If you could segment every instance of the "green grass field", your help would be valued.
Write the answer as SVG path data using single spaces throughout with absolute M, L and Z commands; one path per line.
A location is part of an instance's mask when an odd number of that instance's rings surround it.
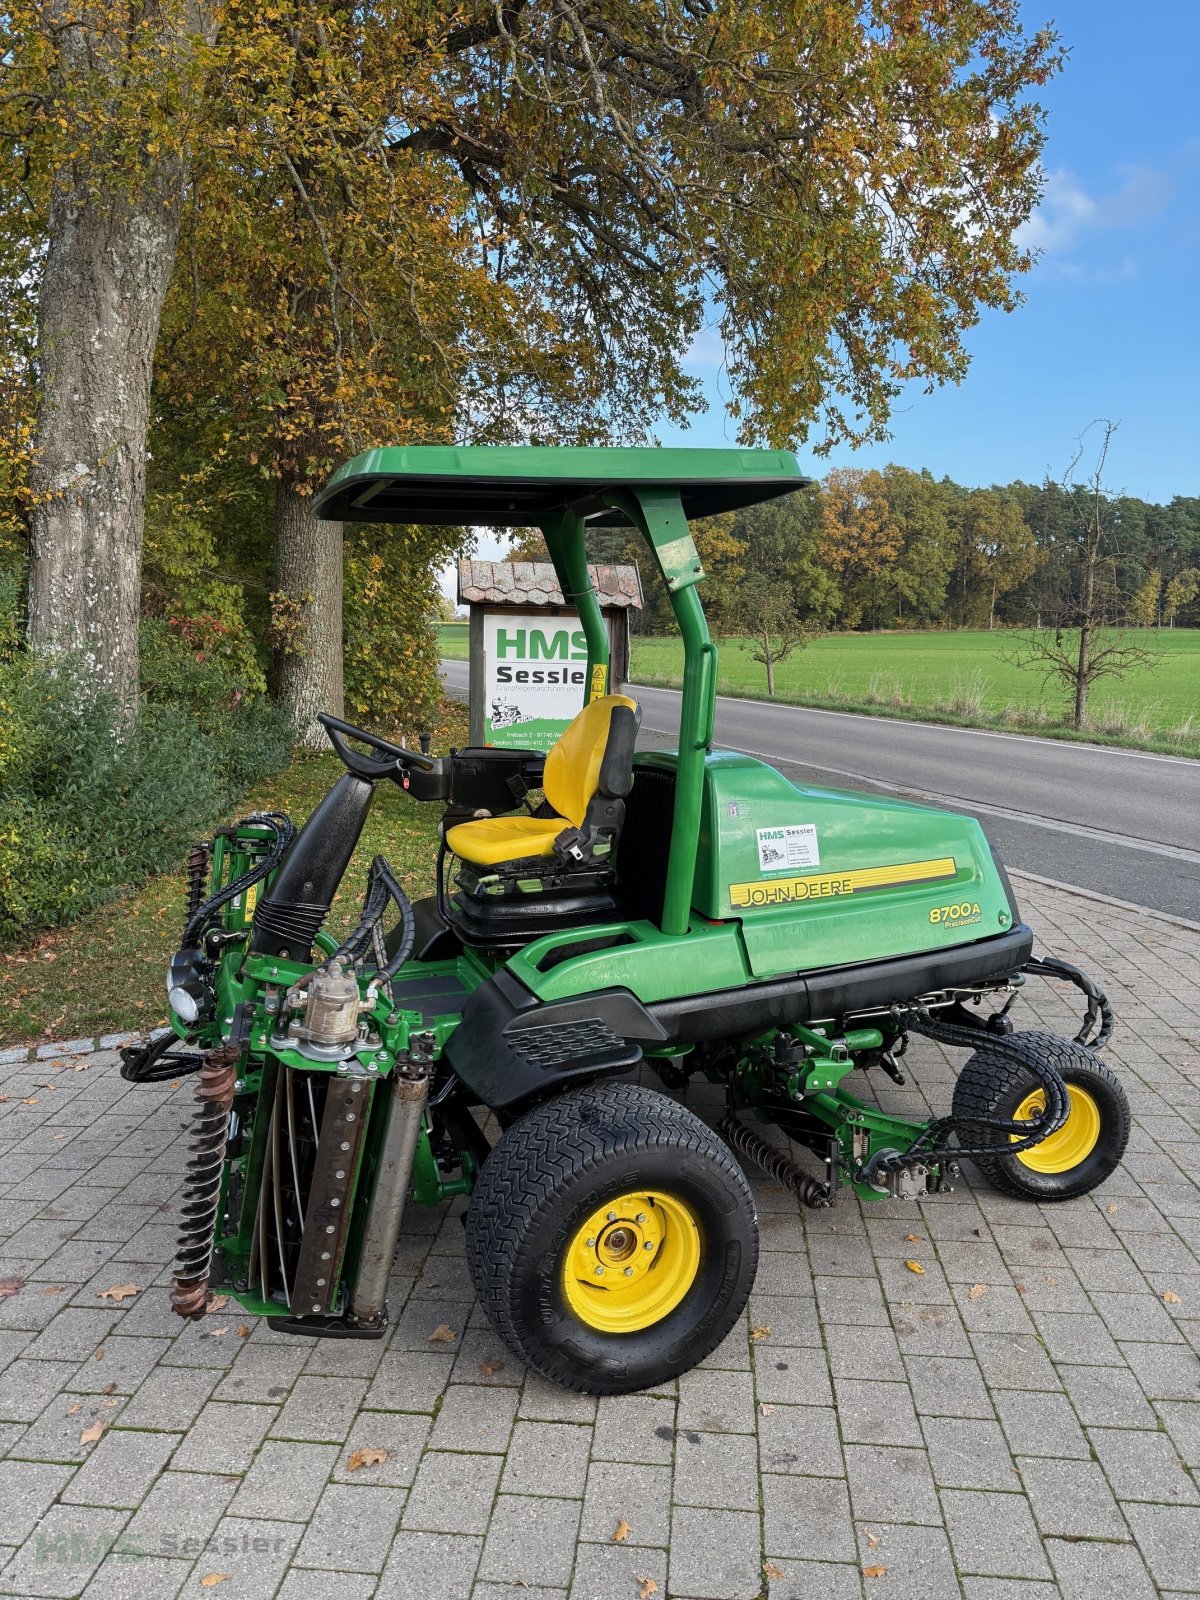
M 776 667 L 776 698 L 788 702 L 982 726 L 999 726 L 1066 737 L 1067 692 L 1011 660 L 1021 637 L 1017 632 L 935 632 L 825 635 Z M 1200 629 L 1138 630 L 1131 636 L 1161 657 L 1154 666 L 1138 669 L 1121 681 L 1105 680 L 1093 690 L 1087 738 L 1200 756 Z M 679 684 L 683 653 L 678 638 L 634 639 L 631 670 L 635 682 L 671 686 Z M 735 639 L 720 644 L 719 689 L 726 694 L 766 699 L 765 671 Z M 450 623 L 441 629 L 443 656 L 467 659 L 467 625 Z

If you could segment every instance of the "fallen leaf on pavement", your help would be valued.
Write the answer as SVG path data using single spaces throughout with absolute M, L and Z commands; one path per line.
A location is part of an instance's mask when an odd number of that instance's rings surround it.
M 904 1236 L 904 1242 L 924 1242 L 923 1236 L 917 1235 L 914 1233 L 909 1233 Z
M 751 1326 L 749 1335 L 751 1342 L 757 1342 L 770 1336 L 771 1332 L 770 1325 Z
M 485 1377 L 490 1377 L 504 1370 L 505 1361 L 495 1358 L 483 1360 L 480 1364 L 480 1374 Z
M 1180 1295 L 1169 1289 L 1163 1292 L 1162 1298 L 1164 1302 L 1169 1305 L 1177 1305 L 1181 1303 Z
M 35 1106 L 39 1103 L 36 1097 L 27 1097 L 22 1099 L 21 1103 L 30 1106 Z
M 627 1540 L 632 1530 L 629 1522 L 622 1517 L 611 1537 L 611 1542 L 622 1543 Z
M 65 1287 L 64 1285 L 53 1285 L 42 1288 L 41 1292 L 43 1296 L 51 1296 L 59 1294 L 63 1292 Z
M 1109 1204 L 1106 1208 L 1107 1213 L 1111 1215 L 1115 1213 L 1120 1209 L 1117 1203 L 1114 1202 Z
M 239 1338 L 246 1338 L 250 1336 L 252 1330 L 248 1324 L 243 1323 L 238 1326 L 236 1331 Z
M 904 1264 L 911 1273 L 918 1275 L 922 1275 L 926 1272 L 924 1266 L 915 1260 L 906 1260 Z
M 649 1597 L 657 1593 L 659 1588 L 657 1582 L 648 1576 L 638 1576 L 637 1581 L 639 1585 L 639 1600 L 649 1600 Z
M 102 1343 L 101 1345 L 97 1346 L 93 1354 L 93 1358 L 97 1361 L 105 1359 L 105 1348 Z
M 347 1463 L 347 1471 L 352 1472 L 387 1461 L 388 1453 L 385 1449 L 374 1447 L 365 1447 L 357 1449 L 351 1453 Z
M 109 1395 L 115 1393 L 117 1385 L 115 1381 L 110 1381 L 105 1387 L 104 1394 Z
M 23 1278 L 14 1276 L 0 1279 L 0 1297 L 10 1297 L 20 1292 L 27 1282 Z
M 224 1327 L 220 1327 L 207 1330 L 201 1337 L 212 1339 L 218 1339 L 227 1336 L 228 1329 Z
M 786 1575 L 785 1570 L 775 1563 L 768 1560 L 763 1562 L 762 1569 L 764 1575 L 769 1579 L 783 1579 Z
M 879 1537 L 872 1532 L 867 1531 L 865 1535 L 869 1549 L 874 1550 L 879 1545 Z
M 886 1575 L 888 1569 L 884 1566 L 880 1565 L 875 1565 L 862 1568 L 863 1575 L 868 1578 L 878 1578 Z
M 80 1444 L 89 1444 L 100 1439 L 107 1428 L 107 1423 L 103 1421 L 97 1421 L 82 1432 L 79 1439 Z
M 762 1415 L 767 1416 L 771 1415 L 775 1409 L 775 1403 L 762 1403 L 760 1406 L 760 1411 Z
M 214 1587 L 227 1580 L 230 1575 L 226 1573 L 213 1572 L 203 1577 L 200 1581 L 202 1587 L 210 1588 Z
M 82 1402 L 76 1402 L 68 1407 L 67 1411 L 67 1415 L 73 1415 L 78 1413 L 82 1408 Z
M 428 1337 L 428 1342 L 435 1342 L 448 1344 L 454 1342 L 457 1336 L 455 1331 L 445 1324 L 440 1324 Z
M 139 1293 L 143 1286 L 131 1282 L 126 1284 L 116 1285 L 97 1293 L 97 1298 L 107 1298 L 119 1303 Z
M 207 1311 L 212 1312 L 222 1310 L 228 1304 L 229 1296 L 217 1294 L 211 1297 L 207 1304 Z
M 983 1284 L 977 1283 L 971 1286 L 969 1290 L 969 1298 L 972 1300 L 977 1300 L 983 1297 L 987 1292 L 987 1286 Z

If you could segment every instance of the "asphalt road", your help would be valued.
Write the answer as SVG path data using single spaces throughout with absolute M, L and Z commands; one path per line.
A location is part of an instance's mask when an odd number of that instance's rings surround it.
M 766 758 L 794 781 L 892 793 L 978 816 L 1001 858 L 1012 868 L 1200 922 L 1200 761 L 1029 737 L 723 698 L 717 701 L 716 744 Z M 672 744 L 678 722 L 678 692 L 634 686 L 643 711 L 641 744 L 653 747 Z M 466 694 L 467 663 L 442 662 L 448 688 Z

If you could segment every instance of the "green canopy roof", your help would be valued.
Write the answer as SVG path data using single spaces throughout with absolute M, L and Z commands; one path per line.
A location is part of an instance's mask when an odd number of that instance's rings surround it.
M 535 446 L 473 447 L 420 446 L 379 449 L 363 453 L 341 466 L 315 500 L 317 516 L 326 520 L 457 525 L 527 526 L 567 509 L 603 525 L 620 525 L 628 521 L 622 513 L 604 505 L 604 495 L 612 490 L 657 487 L 678 488 L 687 518 L 705 517 L 785 495 L 807 484 L 792 453 L 782 451 L 684 448 L 596 448 Z

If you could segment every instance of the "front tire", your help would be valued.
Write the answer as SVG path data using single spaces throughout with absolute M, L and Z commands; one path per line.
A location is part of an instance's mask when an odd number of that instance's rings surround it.
M 600 1083 L 564 1094 L 533 1109 L 507 1130 L 483 1165 L 467 1214 L 467 1254 L 472 1280 L 489 1321 L 517 1357 L 540 1374 L 569 1388 L 596 1394 L 622 1393 L 654 1387 L 697 1364 L 727 1336 L 747 1302 L 757 1267 L 758 1239 L 754 1202 L 742 1170 L 725 1143 L 690 1111 L 662 1094 L 628 1083 Z
M 1021 1154 L 971 1157 L 996 1188 L 1009 1195 L 1041 1201 L 1063 1201 L 1091 1191 L 1111 1175 L 1122 1159 L 1130 1134 L 1131 1116 L 1126 1094 L 1115 1074 L 1093 1052 L 1074 1042 L 1047 1032 L 1030 1031 L 1007 1035 L 1007 1041 L 1057 1068 L 1067 1086 L 1071 1109 L 1064 1127 Z M 954 1086 L 953 1113 L 956 1118 L 988 1118 L 1027 1120 L 1038 1114 L 1044 1104 L 1043 1093 L 1033 1072 L 984 1044 L 967 1062 Z

